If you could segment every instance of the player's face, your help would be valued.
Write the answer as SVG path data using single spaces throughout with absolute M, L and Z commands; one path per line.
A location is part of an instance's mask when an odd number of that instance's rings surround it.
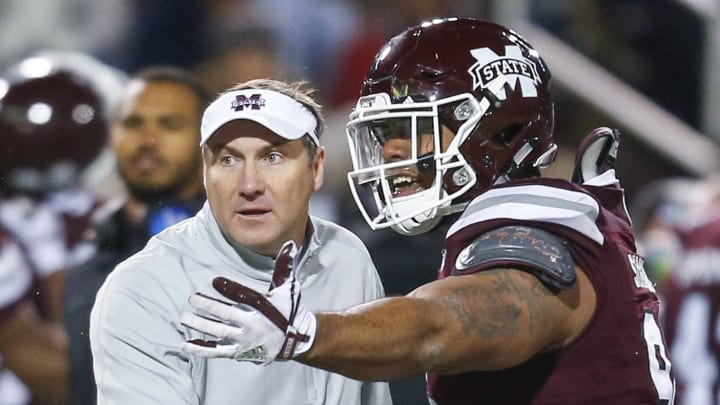
M 223 125 L 209 140 L 204 152 L 204 164 L 205 186 L 209 203 L 215 217 L 225 235 L 241 245 L 268 256 L 275 256 L 283 242 L 291 239 L 300 244 L 303 240 L 308 219 L 309 201 L 311 193 L 319 189 L 322 183 L 324 153 L 321 148 L 311 164 L 304 140 L 287 141 L 260 124 L 246 120 L 236 120 Z
M 390 187 L 394 197 L 409 195 L 426 189 L 432 185 L 436 173 L 433 169 L 423 172 L 417 168 L 420 163 L 391 170 Z M 382 158 L 385 163 L 407 160 L 412 156 L 412 141 L 410 137 L 398 135 L 389 137 L 382 145 Z M 425 155 L 431 162 L 434 158 L 435 148 L 435 136 L 431 128 L 418 134 L 416 146 L 417 150 L 416 156 L 421 160 Z M 455 135 L 447 128 L 443 126 L 439 144 L 441 151 L 446 151 Z
M 194 92 L 185 86 L 170 82 L 146 82 L 134 79 L 128 86 L 122 100 L 111 134 L 111 145 L 117 157 L 120 171 L 131 192 L 135 194 L 147 194 L 174 193 L 176 197 L 185 198 L 193 197 L 201 188 L 201 156 L 197 145 L 199 141 L 200 111 Z

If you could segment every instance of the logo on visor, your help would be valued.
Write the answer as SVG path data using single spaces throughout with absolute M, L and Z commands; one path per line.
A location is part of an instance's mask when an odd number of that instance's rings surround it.
M 495 92 L 499 99 L 504 100 L 506 97 L 504 84 L 515 90 L 519 81 L 523 97 L 537 97 L 537 86 L 541 81 L 535 63 L 523 55 L 519 47 L 514 45 L 505 47 L 505 56 L 499 56 L 492 50 L 488 48 L 480 48 L 469 51 L 477 61 L 467 70 L 473 79 L 473 90 L 479 87 L 500 89 Z
M 249 97 L 242 95 L 237 95 L 235 99 L 231 104 L 231 108 L 235 111 L 242 111 L 247 107 L 254 110 L 259 110 L 260 108 L 265 106 L 265 99 L 261 98 L 261 94 L 254 94 Z

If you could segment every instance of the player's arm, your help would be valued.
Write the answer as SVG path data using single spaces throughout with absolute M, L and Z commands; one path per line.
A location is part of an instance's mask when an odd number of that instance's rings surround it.
M 223 357 L 258 362 L 292 359 L 362 380 L 383 380 L 430 371 L 453 373 L 471 370 L 491 370 L 512 367 L 543 351 L 560 347 L 571 341 L 585 328 L 595 308 L 595 295 L 589 280 L 574 264 L 563 240 L 546 232 L 522 227 L 505 227 L 482 235 L 465 248 L 454 265 L 455 276 L 424 285 L 405 297 L 389 298 L 354 307 L 343 312 L 311 314 L 302 304 L 300 287 L 293 271 L 279 271 L 278 262 L 290 260 L 280 253 L 273 279 L 280 274 L 278 288 L 263 294 L 221 276 L 213 280 L 213 286 L 222 298 L 196 293 L 188 299 L 192 310 L 183 313 L 182 323 L 212 339 L 191 339 L 182 344 L 184 352 L 203 357 Z
M 30 389 L 32 393 L 33 400 L 38 403 L 66 404 L 68 395 L 67 388 L 68 370 L 66 340 L 61 327 L 57 324 L 48 322 L 41 318 L 34 305 L 28 301 L 23 301 L 12 308 L 11 312 L 3 314 L 0 324 L 0 349 L 3 365 L 17 375 Z
M 296 359 L 304 363 L 337 372 L 358 379 L 387 379 L 427 371 L 454 373 L 472 370 L 491 370 L 508 368 L 523 362 L 537 353 L 559 347 L 573 339 L 587 322 L 594 308 L 594 294 L 588 280 L 580 272 L 577 287 L 554 294 L 534 275 L 526 271 L 507 269 L 496 269 L 458 277 L 451 277 L 422 286 L 406 297 L 390 298 L 363 305 L 341 313 L 317 314 L 318 325 L 315 343 L 311 350 Z
M 37 285 L 38 290 L 37 294 L 39 298 L 36 302 L 40 312 L 44 318 L 54 322 L 62 322 L 64 286 L 66 274 L 66 270 L 59 270 L 41 279 Z

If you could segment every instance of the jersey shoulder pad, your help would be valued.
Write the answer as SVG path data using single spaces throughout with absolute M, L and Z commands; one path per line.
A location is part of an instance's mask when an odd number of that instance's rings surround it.
M 485 233 L 476 238 L 460 252 L 454 264 L 453 273 L 459 275 L 472 273 L 490 268 L 507 267 L 524 269 L 532 271 L 541 281 L 556 288 L 565 289 L 572 287 L 576 279 L 575 265 L 565 240 L 546 231 L 537 228 L 521 226 L 504 226 Z

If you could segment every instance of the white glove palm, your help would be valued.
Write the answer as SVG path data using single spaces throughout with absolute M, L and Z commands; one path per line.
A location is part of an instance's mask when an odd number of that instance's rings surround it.
M 250 361 L 260 363 L 267 363 L 277 359 L 287 360 L 311 349 L 316 330 L 316 317 L 300 304 L 300 286 L 296 276 L 295 256 L 298 250 L 294 242 L 288 241 L 282 247 L 276 258 L 273 280 L 267 294 L 261 294 L 243 285 L 222 277 L 215 278 L 212 284 L 217 291 L 233 302 L 227 302 L 199 293 L 190 296 L 189 303 L 196 310 L 185 312 L 182 316 L 182 324 L 206 334 L 218 337 L 217 342 L 198 339 L 186 341 L 182 347 L 185 352 L 203 357 L 233 358 L 240 361 Z

